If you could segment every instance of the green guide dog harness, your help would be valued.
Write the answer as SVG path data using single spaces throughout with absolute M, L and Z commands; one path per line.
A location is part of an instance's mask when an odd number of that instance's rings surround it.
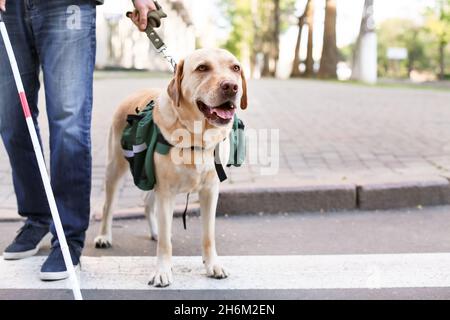
M 173 146 L 168 143 L 153 120 L 154 101 L 151 101 L 142 112 L 138 110 L 136 114 L 128 116 L 127 120 L 128 124 L 122 133 L 121 144 L 125 158 L 129 162 L 135 185 L 140 189 L 144 191 L 148 191 L 153 190 L 156 183 L 154 159 L 154 152 L 163 155 L 168 155 Z M 246 152 L 246 144 L 244 131 L 245 127 L 242 121 L 235 116 L 231 133 L 229 138 L 230 142 L 230 158 L 227 164 L 228 167 L 232 166 L 239 167 L 244 163 Z M 218 146 L 215 151 L 215 164 L 217 173 L 221 182 L 227 179 L 225 172 L 218 156 Z

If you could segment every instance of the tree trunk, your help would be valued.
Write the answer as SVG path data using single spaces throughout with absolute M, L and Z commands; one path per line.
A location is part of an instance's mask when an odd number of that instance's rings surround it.
M 367 33 L 368 19 L 371 17 L 368 13 L 370 9 L 370 7 L 373 7 L 373 1 L 375 0 L 365 0 L 365 2 L 363 10 L 359 33 L 353 54 L 352 69 L 353 69 L 352 76 L 353 79 L 358 80 L 360 77 L 359 63 L 361 50 L 360 45 L 361 47 L 361 40 L 365 33 Z
M 275 77 L 277 72 L 277 66 L 279 58 L 280 52 L 279 42 L 280 36 L 280 0 L 273 0 L 274 12 L 274 21 L 273 32 L 272 36 L 273 40 L 271 48 L 271 54 L 270 59 L 272 64 L 270 72 L 271 77 Z
M 445 50 L 447 43 L 447 42 L 443 37 L 440 39 L 439 46 L 439 73 L 438 77 L 440 81 L 445 79 Z M 447 1 L 441 0 L 439 2 L 440 18 L 441 23 L 447 19 L 445 12 L 445 2 Z
M 308 26 L 308 42 L 307 51 L 306 66 L 304 74 L 305 77 L 312 77 L 314 74 L 314 70 L 313 47 L 313 43 L 314 21 L 314 1 L 310 1 L 309 5 L 308 10 L 306 13 L 306 23 Z
M 338 52 L 336 42 L 336 0 L 327 0 L 326 3 L 325 29 L 324 36 L 322 56 L 320 65 L 319 76 L 321 78 L 337 78 L 337 74 L 336 72 L 338 60 Z
M 295 49 L 295 53 L 293 63 L 290 77 L 292 78 L 299 77 L 301 76 L 300 69 L 299 70 L 300 60 L 300 55 L 301 41 L 303 26 L 303 22 L 301 16 L 299 19 L 299 28 L 296 45 Z
M 439 45 L 439 77 L 438 75 L 439 80 L 444 80 L 445 78 L 445 53 L 446 43 L 442 41 L 441 41 Z
M 411 77 L 411 74 L 414 69 L 415 61 L 413 58 L 409 57 L 408 60 L 408 77 Z
M 352 68 L 352 80 L 358 80 L 370 83 L 375 83 L 377 80 L 377 44 L 373 14 L 374 0 L 365 0 L 364 8 L 362 16 L 359 34 L 353 55 Z
M 271 77 L 275 76 L 276 72 L 276 65 L 278 61 L 279 53 L 279 43 L 280 21 L 280 0 L 266 0 L 263 4 L 262 8 L 259 8 L 266 11 L 261 13 L 265 16 L 264 20 L 265 28 L 262 32 L 263 49 L 262 51 L 264 55 L 262 72 L 261 73 L 262 77 Z
M 251 46 L 251 72 L 250 77 L 255 78 L 256 76 L 260 76 L 260 70 L 256 68 L 258 68 L 257 61 L 258 53 L 261 52 L 260 38 L 255 35 L 254 36 L 253 42 L 253 46 Z M 253 31 L 258 30 L 259 25 L 258 16 L 258 4 L 256 0 L 253 0 L 251 4 L 252 21 L 252 25 Z M 256 70 L 258 70 L 258 74 L 256 74 Z
M 271 75 L 270 70 L 270 59 L 269 52 L 266 51 L 263 56 L 263 65 L 261 73 L 262 78 L 263 77 L 268 77 Z
M 300 61 L 300 53 L 302 36 L 303 26 L 306 22 L 306 16 L 312 1 L 313 0 L 308 0 L 303 15 L 299 17 L 298 24 L 299 27 L 297 39 L 294 55 L 293 66 L 292 65 L 291 75 L 290 75 L 292 78 L 301 76 L 301 73 L 299 69 Z

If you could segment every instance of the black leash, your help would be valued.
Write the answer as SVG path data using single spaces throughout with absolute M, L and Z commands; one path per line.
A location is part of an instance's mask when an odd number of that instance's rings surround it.
M 214 152 L 215 162 L 215 166 L 216 172 L 221 183 L 228 179 L 224 169 L 224 168 L 220 160 L 218 153 Z M 187 230 L 187 224 L 186 220 L 187 216 L 187 212 L 189 204 L 190 192 L 187 196 L 186 205 L 185 209 L 183 213 L 183 221 L 184 229 Z M 160 132 L 158 133 L 157 142 L 172 148 L 174 146 L 168 142 Z M 191 147 L 192 150 L 195 150 L 195 147 Z
M 183 215 L 183 221 L 184 229 L 187 230 L 187 222 L 186 224 L 187 212 L 189 203 L 190 193 L 188 193 L 187 196 L 186 205 Z
M 215 164 L 215 168 L 220 181 L 221 182 L 223 182 L 227 180 L 228 179 L 225 171 L 220 159 L 220 156 L 218 152 L 216 154 L 217 148 L 214 152 Z
M 148 14 L 148 25 L 145 31 L 149 39 L 159 54 L 160 54 L 168 61 L 172 68 L 175 73 L 177 66 L 177 64 L 175 60 L 172 55 L 168 53 L 168 49 L 162 38 L 158 34 L 155 30 L 161 26 L 161 20 L 167 17 L 167 14 L 163 10 L 160 4 L 156 1 L 154 1 L 157 10 L 153 11 Z M 127 12 L 126 16 L 131 18 L 132 12 Z

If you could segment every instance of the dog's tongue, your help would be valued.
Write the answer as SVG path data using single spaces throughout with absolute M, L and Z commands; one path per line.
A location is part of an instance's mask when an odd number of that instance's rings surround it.
M 215 108 L 211 111 L 219 117 L 223 119 L 232 119 L 235 113 L 235 109 L 227 108 L 222 108 L 218 107 L 220 108 Z

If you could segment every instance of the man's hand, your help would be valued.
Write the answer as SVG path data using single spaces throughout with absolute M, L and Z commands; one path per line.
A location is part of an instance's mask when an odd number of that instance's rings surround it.
M 147 27 L 147 23 L 148 13 L 156 10 L 156 7 L 153 0 L 134 0 L 134 5 L 136 9 L 134 11 L 131 16 L 131 19 L 134 23 L 141 31 L 145 31 Z M 1 2 L 2 1 L 6 1 L 4 0 L 0 0 L 0 4 Z
M 0 10 L 5 11 L 6 11 L 6 0 L 0 0 Z

